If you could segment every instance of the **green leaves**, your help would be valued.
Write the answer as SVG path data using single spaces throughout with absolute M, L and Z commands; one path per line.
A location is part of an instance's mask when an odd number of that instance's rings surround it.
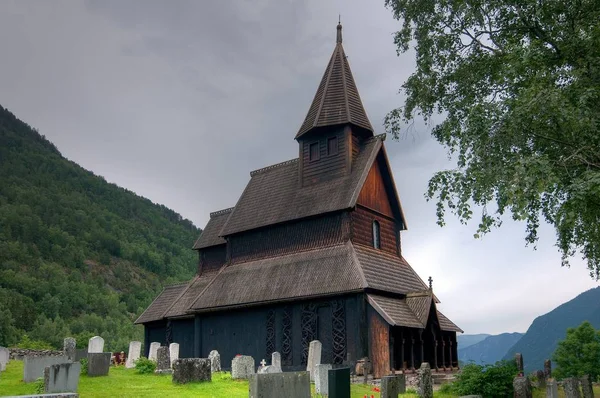
M 476 1 L 466 0 L 387 0 L 386 5 L 403 24 L 395 36 L 399 55 L 413 45 L 416 52 L 417 69 L 402 86 L 407 98 L 403 106 L 388 113 L 384 121 L 386 130 L 399 140 L 405 126 L 421 116 L 428 120 L 435 114 L 443 115 L 443 121 L 433 128 L 432 134 L 456 161 L 456 169 L 437 172 L 430 180 L 425 198 L 436 201 L 438 224 L 444 226 L 448 210 L 464 224 L 473 217 L 473 207 L 482 209 L 480 222 L 475 236 L 480 236 L 501 225 L 502 216 L 508 212 L 514 220 L 526 222 L 526 243 L 536 244 L 538 227 L 544 221 L 554 225 L 557 232 L 557 245 L 563 256 L 562 264 L 568 266 L 568 259 L 579 251 L 586 258 L 592 278 L 600 277 L 600 204 L 598 197 L 600 173 L 600 48 L 599 9 L 595 1 L 566 2 L 555 0 L 541 2 L 530 0 L 515 2 L 507 0 Z
M 592 380 L 596 380 L 600 374 L 600 331 L 595 330 L 589 322 L 585 321 L 578 328 L 568 328 L 565 340 L 559 342 L 553 358 L 558 367 L 555 373 L 558 378 L 573 377 L 579 377 L 585 375 L 589 375 Z

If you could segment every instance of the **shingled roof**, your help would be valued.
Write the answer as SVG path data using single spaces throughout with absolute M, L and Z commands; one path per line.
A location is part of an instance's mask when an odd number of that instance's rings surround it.
M 298 183 L 298 158 L 252 172 L 250 180 L 221 232 L 221 236 L 229 235 L 265 226 L 311 216 L 350 208 L 355 205 L 362 186 L 374 161 L 382 146 L 385 135 L 378 135 L 365 141 L 353 164 L 351 173 L 346 176 L 318 184 L 300 187 Z
M 211 213 L 209 221 L 202 232 L 200 236 L 196 241 L 192 249 L 201 249 L 226 243 L 226 240 L 220 236 L 220 232 L 227 220 L 233 209 L 233 208 L 226 209 Z
M 391 326 L 402 326 L 416 328 L 425 328 L 425 326 L 412 311 L 404 298 L 393 298 L 370 294 L 367 297 L 370 304 Z
M 327 126 L 350 123 L 372 132 L 374 132 L 364 108 L 349 66 L 342 44 L 342 26 L 338 23 L 337 30 L 337 42 L 333 52 L 306 117 L 295 137 L 297 139 L 316 127 Z
M 437 313 L 440 324 L 441 329 L 445 331 L 451 331 L 463 333 L 465 332 L 461 329 L 449 319 L 442 313 L 438 310 Z
M 148 307 L 138 318 L 134 323 L 138 324 L 151 322 L 163 319 L 165 311 L 166 311 L 187 287 L 188 283 L 180 283 L 174 285 L 166 286 L 163 290 Z

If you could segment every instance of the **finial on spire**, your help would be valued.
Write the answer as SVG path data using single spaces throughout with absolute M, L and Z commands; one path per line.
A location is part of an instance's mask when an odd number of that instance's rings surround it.
M 433 280 L 431 276 L 430 275 L 428 279 L 429 285 L 429 289 L 432 290 L 432 286 Z
M 337 36 L 336 43 L 342 43 L 342 31 L 341 18 L 341 14 L 339 14 L 339 18 L 337 28 Z

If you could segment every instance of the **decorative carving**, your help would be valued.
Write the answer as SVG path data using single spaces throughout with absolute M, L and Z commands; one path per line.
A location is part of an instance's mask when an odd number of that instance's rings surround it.
M 342 364 L 346 357 L 347 347 L 345 315 L 345 306 L 343 300 L 335 300 L 331 302 L 332 314 L 332 331 L 333 337 L 332 341 L 333 349 L 333 364 Z
M 275 346 L 276 342 L 275 343 L 276 338 L 275 333 L 275 310 L 269 310 L 267 314 L 266 337 L 266 357 L 270 357 L 272 353 L 276 350 Z
M 292 307 L 285 307 L 283 312 L 282 333 L 282 364 L 285 366 L 291 366 L 293 362 L 292 343 L 293 339 L 292 316 Z
M 316 339 L 317 333 L 317 310 L 315 305 L 311 303 L 312 304 L 304 305 L 303 307 L 301 319 L 302 343 L 302 365 L 306 365 L 308 360 L 309 343 Z
M 166 326 L 166 335 L 165 337 L 167 345 L 172 343 L 173 341 L 173 337 L 172 324 L 171 320 L 168 320 Z

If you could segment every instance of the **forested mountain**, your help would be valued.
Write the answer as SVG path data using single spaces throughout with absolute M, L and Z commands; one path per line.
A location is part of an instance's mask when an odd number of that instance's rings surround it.
M 466 363 L 472 361 L 478 364 L 493 364 L 500 360 L 502 360 L 508 351 L 523 335 L 522 333 L 505 333 L 497 335 L 490 335 L 483 340 L 462 349 L 459 343 L 458 357 L 461 362 Z
M 142 330 L 131 323 L 152 300 L 164 284 L 187 279 L 195 273 L 197 258 L 191 247 L 201 230 L 175 212 L 106 181 L 63 157 L 55 146 L 36 131 L 0 105 L 0 345 L 15 345 L 27 334 L 30 339 L 46 342 L 56 347 L 61 347 L 63 338 L 69 335 L 78 337 L 78 344 L 85 344 L 90 336 L 97 334 L 105 338 L 108 351 L 125 349 L 129 339 L 142 337 Z
M 563 304 L 546 314 L 535 319 L 525 334 L 506 354 L 505 359 L 512 359 L 515 353 L 519 352 L 523 354 L 525 371 L 530 372 L 543 368 L 544 359 L 551 359 L 558 342 L 564 339 L 568 328 L 579 326 L 584 321 L 589 321 L 596 329 L 600 329 L 600 286 L 580 294 L 575 298 Z
M 485 339 L 490 336 L 492 335 L 489 334 L 474 334 L 470 335 L 457 335 L 457 338 L 458 350 L 465 348 L 484 340 Z

